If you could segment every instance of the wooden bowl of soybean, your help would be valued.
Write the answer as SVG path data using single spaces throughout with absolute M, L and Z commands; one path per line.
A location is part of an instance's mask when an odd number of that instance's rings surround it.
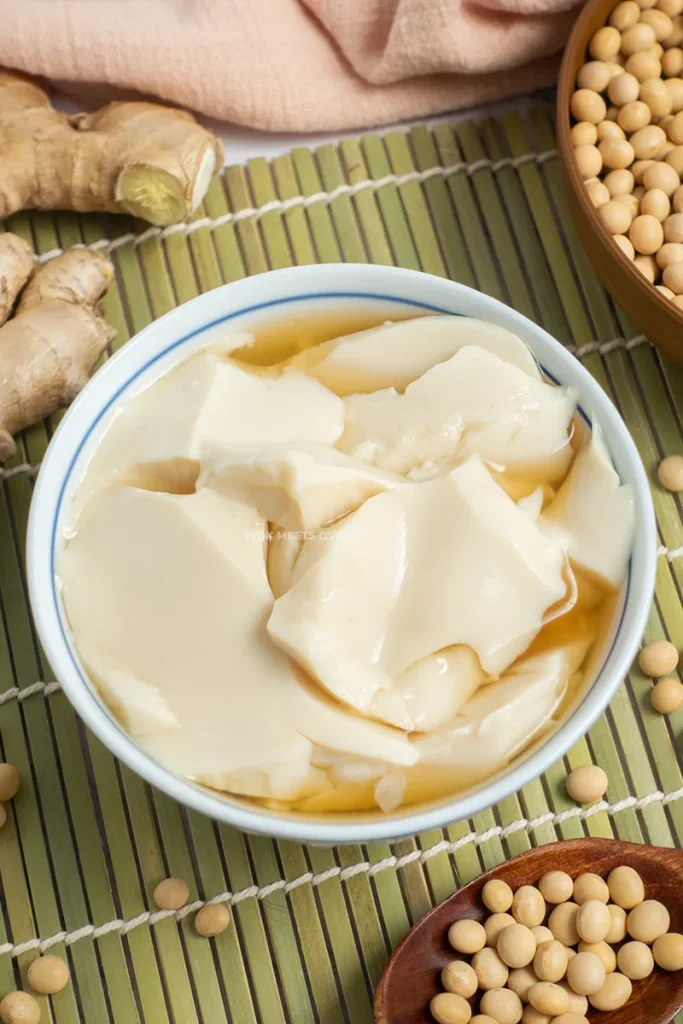
M 607 24 L 611 13 L 620 0 L 588 0 L 577 19 L 564 54 L 559 78 L 557 101 L 557 141 L 561 170 L 572 220 L 580 240 L 601 282 L 617 304 L 622 308 L 645 336 L 664 352 L 678 362 L 683 363 L 683 311 L 646 279 L 603 226 L 599 219 L 576 163 L 570 130 L 575 121 L 571 114 L 571 98 L 576 89 L 577 73 L 586 61 L 594 59 L 588 52 L 588 45 L 595 32 Z

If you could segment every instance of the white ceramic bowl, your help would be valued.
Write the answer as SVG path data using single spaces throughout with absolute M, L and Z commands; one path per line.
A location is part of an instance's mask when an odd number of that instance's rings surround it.
M 182 306 L 148 326 L 102 367 L 71 407 L 59 427 L 44 460 L 35 489 L 28 530 L 28 571 L 31 603 L 40 638 L 56 676 L 80 716 L 109 749 L 138 774 L 180 802 L 244 830 L 303 841 L 337 843 L 395 839 L 467 818 L 518 790 L 553 764 L 585 733 L 610 700 L 628 670 L 639 644 L 652 598 L 656 564 L 656 529 L 648 482 L 634 443 L 612 403 L 583 366 L 548 334 L 515 311 L 482 294 L 452 282 L 416 272 L 380 266 L 324 265 L 281 270 L 225 285 Z M 67 510 L 91 453 L 119 405 L 178 361 L 222 335 L 268 320 L 339 308 L 374 311 L 384 315 L 435 312 L 469 315 L 503 326 L 520 336 L 529 346 L 550 378 L 579 389 L 582 414 L 599 420 L 620 478 L 634 486 L 637 528 L 622 613 L 603 664 L 588 692 L 565 722 L 534 749 L 499 775 L 466 793 L 426 807 L 343 820 L 280 814 L 212 793 L 170 773 L 139 748 L 111 716 L 88 681 L 71 642 L 55 580 L 55 556 Z

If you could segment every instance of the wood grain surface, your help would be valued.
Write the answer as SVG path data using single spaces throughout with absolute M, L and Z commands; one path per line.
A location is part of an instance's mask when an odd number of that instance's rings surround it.
M 569 208 L 577 234 L 603 285 L 647 337 L 677 362 L 683 362 L 683 311 L 651 286 L 600 223 L 575 163 L 570 135 L 570 98 L 575 89 L 576 74 L 586 60 L 588 42 L 594 33 L 607 23 L 608 16 L 619 0 L 589 0 L 578 18 L 565 51 L 558 82 L 557 105 L 557 140 L 562 176 Z
M 646 898 L 657 900 L 667 906 L 671 915 L 671 931 L 683 932 L 683 851 L 598 839 L 584 839 L 552 844 L 531 851 L 479 877 L 426 915 L 408 934 L 390 958 L 377 990 L 375 1004 L 375 1024 L 434 1024 L 428 1005 L 432 997 L 443 990 L 439 978 L 442 968 L 453 959 L 464 959 L 448 944 L 447 931 L 455 921 L 466 918 L 483 922 L 489 914 L 481 900 L 481 889 L 492 877 L 503 879 L 515 890 L 523 885 L 535 884 L 546 871 L 561 870 L 575 877 L 585 872 L 593 872 L 605 877 L 614 867 L 625 864 L 632 866 L 645 882 Z M 589 1020 L 606 1024 L 667 1024 L 683 1006 L 683 972 L 669 973 L 656 968 L 649 978 L 634 984 L 632 999 L 621 1009 L 605 1013 L 589 1011 Z

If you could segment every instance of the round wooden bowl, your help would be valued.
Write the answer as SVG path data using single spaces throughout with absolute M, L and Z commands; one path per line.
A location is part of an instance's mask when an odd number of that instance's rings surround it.
M 595 31 L 606 24 L 611 11 L 619 0 L 588 0 L 575 24 L 564 54 L 559 77 L 557 101 L 557 140 L 561 169 L 571 214 L 577 233 L 602 284 L 648 339 L 674 359 L 683 363 L 683 312 L 651 286 L 619 248 L 601 224 L 576 167 L 570 135 L 571 122 L 570 101 L 574 91 L 577 72 L 586 60 L 588 42 Z

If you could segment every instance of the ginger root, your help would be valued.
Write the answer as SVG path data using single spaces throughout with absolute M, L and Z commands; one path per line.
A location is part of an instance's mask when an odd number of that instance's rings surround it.
M 38 85 L 18 73 L 0 69 L 0 219 L 24 209 L 125 212 L 162 226 L 186 219 L 204 199 L 211 177 L 222 159 L 222 144 L 187 112 L 147 102 L 113 102 L 90 114 L 67 115 L 54 109 L 46 93 Z
M 54 259 L 35 271 L 21 296 L 15 316 L 0 328 L 0 462 L 16 454 L 14 433 L 39 421 L 72 401 L 88 380 L 91 369 L 116 332 L 102 317 L 97 305 L 113 277 L 113 265 L 105 255 L 88 249 L 73 249 Z
M 22 238 L 10 233 L 0 233 L 0 325 L 6 321 L 12 311 L 16 298 L 33 271 L 34 267 L 34 259 L 30 246 Z

